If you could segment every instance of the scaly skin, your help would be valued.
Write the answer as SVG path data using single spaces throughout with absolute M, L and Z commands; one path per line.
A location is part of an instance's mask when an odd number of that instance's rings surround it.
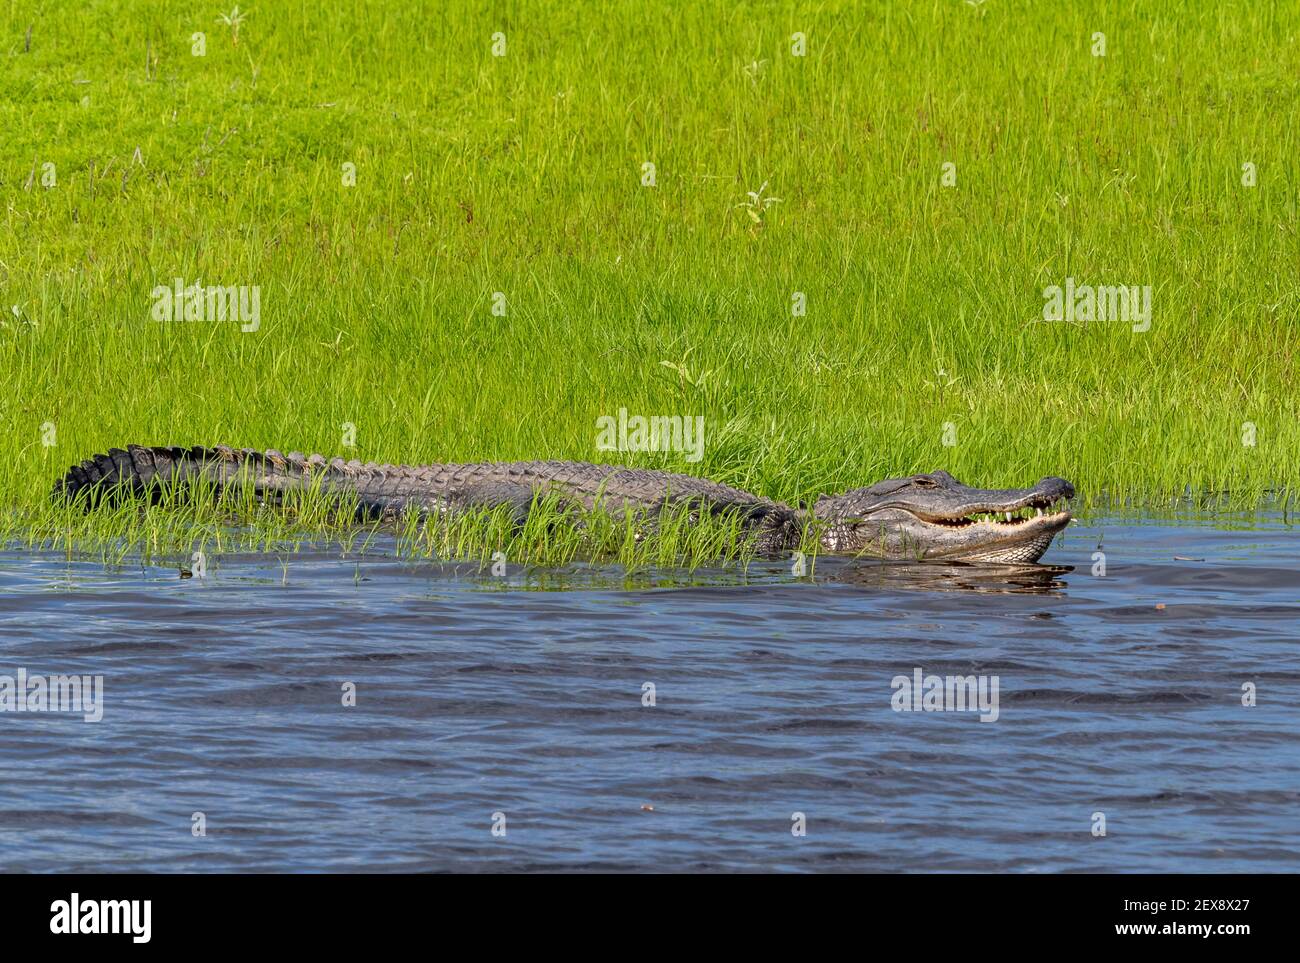
M 837 496 L 822 496 L 810 513 L 718 483 L 675 473 L 564 461 L 459 464 L 387 465 L 227 447 L 179 448 L 129 446 L 97 455 L 71 468 L 55 487 L 55 498 L 78 500 L 91 508 L 106 497 L 147 496 L 202 478 L 216 487 L 251 486 L 258 496 L 272 500 L 285 491 L 318 487 L 322 493 L 355 496 L 362 515 L 390 519 L 409 511 L 442 512 L 509 505 L 521 519 L 539 494 L 556 493 L 566 504 L 616 513 L 632 511 L 651 516 L 669 506 L 686 504 L 698 512 L 739 514 L 758 552 L 775 555 L 798 547 L 805 523 L 812 522 L 825 552 L 895 559 L 1034 562 L 1045 552 L 1053 536 L 1070 522 L 1069 513 L 1049 511 L 1056 502 L 1073 497 L 1074 487 L 1060 478 L 1045 478 L 1030 489 L 974 489 L 961 484 L 945 472 L 891 479 Z M 1013 522 L 969 520 L 972 514 L 1014 512 L 1023 509 L 1048 509 L 1048 513 Z

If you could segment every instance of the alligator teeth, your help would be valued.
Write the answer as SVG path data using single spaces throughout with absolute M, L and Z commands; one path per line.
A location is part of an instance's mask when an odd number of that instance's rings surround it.
M 1062 510 L 1056 503 L 1046 504 L 1029 504 L 1013 510 L 995 510 L 975 511 L 963 517 L 946 520 L 944 524 L 962 525 L 977 524 L 1019 525 L 1030 522 L 1037 518 L 1042 518 L 1045 514 L 1050 516 L 1058 514 Z

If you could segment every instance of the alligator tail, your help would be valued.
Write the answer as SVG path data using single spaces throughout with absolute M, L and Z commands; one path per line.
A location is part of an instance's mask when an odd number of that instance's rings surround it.
M 259 497 L 277 497 L 291 490 L 306 490 L 316 485 L 339 494 L 359 491 L 355 472 L 339 458 L 329 463 L 320 455 L 305 456 L 296 452 L 284 456 L 272 449 L 265 452 L 221 446 L 211 447 L 154 447 L 130 445 L 126 449 L 112 448 L 71 467 L 54 486 L 54 499 L 82 502 L 88 508 L 116 499 L 129 498 L 160 499 L 166 492 L 182 492 L 200 483 L 218 490 L 231 486 L 250 486 Z

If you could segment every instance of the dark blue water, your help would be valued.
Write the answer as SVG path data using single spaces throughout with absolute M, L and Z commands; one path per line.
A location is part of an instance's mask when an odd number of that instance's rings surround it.
M 796 579 L 784 563 L 730 571 L 626 577 L 615 569 L 509 570 L 503 579 L 458 566 L 322 553 L 209 559 L 206 578 L 180 579 L 176 566 L 105 568 L 101 563 L 14 551 L 0 554 L 0 675 L 78 673 L 103 675 L 103 719 L 95 724 L 71 713 L 0 712 L 0 869 L 50 871 L 614 869 L 679 870 L 1300 871 L 1300 570 L 1300 532 L 1266 521 L 1253 530 L 1129 523 L 1072 527 L 1045 560 L 1074 570 L 891 566 L 821 560 L 813 578 Z M 894 712 L 892 679 L 922 674 L 998 676 L 998 720 L 969 711 Z M 1106 576 L 1091 574 L 1099 537 L 1106 555 Z M 1243 683 L 1255 685 L 1257 705 L 1243 707 Z M 356 706 L 342 705 L 344 684 L 355 684 Z M 791 834 L 802 812 L 807 835 Z M 647 681 L 657 704 L 642 705 Z

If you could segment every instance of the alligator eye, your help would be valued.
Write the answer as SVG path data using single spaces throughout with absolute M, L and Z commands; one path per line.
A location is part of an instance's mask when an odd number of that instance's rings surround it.
M 915 476 L 912 480 L 915 485 L 922 487 L 935 487 L 936 483 L 933 479 L 927 476 Z

